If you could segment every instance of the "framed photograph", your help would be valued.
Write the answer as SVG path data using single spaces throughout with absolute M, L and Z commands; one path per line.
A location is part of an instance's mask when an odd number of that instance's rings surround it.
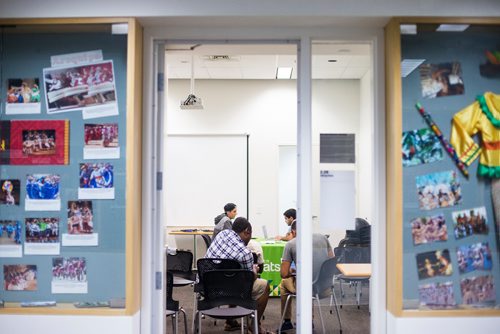
M 458 177 L 455 171 L 446 171 L 442 172 L 434 173 L 416 177 L 417 192 L 420 210 L 429 210 L 457 205 L 461 203 L 461 189 Z
M 454 225 L 454 234 L 456 239 L 460 239 L 475 234 L 488 234 L 488 230 L 489 231 L 485 207 L 479 207 L 466 210 L 452 212 L 452 217 Z
M 28 174 L 26 177 L 26 191 L 25 210 L 30 211 L 59 211 L 61 206 L 60 201 L 60 176 L 52 174 Z
M 69 120 L 30 120 L 26 121 L 11 121 L 11 146 L 10 163 L 14 165 L 67 165 L 69 162 Z
M 87 274 L 86 259 L 83 257 L 56 257 L 52 259 L 52 293 L 87 293 Z
M 0 121 L 0 165 L 9 165 L 10 163 L 10 148 L 11 128 L 11 122 L 9 121 Z
M 481 242 L 470 245 L 466 245 L 457 247 L 457 253 L 458 265 L 460 274 L 471 272 L 477 270 L 492 270 L 492 256 L 491 251 L 487 242 Z
M 412 232 L 412 236 L 414 245 L 417 245 L 439 241 L 444 241 L 448 240 L 447 232 L 447 228 L 443 213 L 438 215 L 429 217 L 420 217 L 415 219 L 411 221 Z
M 22 79 L 16 78 L 7 80 L 6 114 L 40 114 L 41 110 L 41 100 L 39 84 L 39 78 L 26 78 Z
M 0 180 L 0 205 L 19 205 L 20 197 L 20 180 L 9 179 Z
M 422 91 L 422 96 L 425 98 L 434 98 L 446 96 L 463 95 L 465 91 L 462 76 L 461 64 L 458 62 L 447 62 L 449 63 L 431 64 L 423 64 L 419 66 Z
M 443 309 L 454 308 L 456 307 L 456 303 L 453 290 L 453 282 L 446 282 L 442 283 L 432 283 L 423 285 L 419 285 L 418 291 L 419 295 L 420 305 L 434 309 Z
M 59 218 L 54 217 L 50 218 L 44 217 L 46 218 L 25 218 L 25 237 L 24 250 L 26 255 L 60 255 L 60 242 L 59 233 L 60 229 L 59 222 Z
M 443 153 L 441 145 L 438 139 L 431 129 L 427 128 L 403 132 L 402 141 L 402 148 L 403 166 L 406 167 L 439 161 L 443 159 Z
M 91 118 L 118 115 L 114 70 L 112 61 L 102 61 L 90 64 L 74 65 L 63 67 L 46 68 L 43 70 L 47 109 L 48 114 L 78 110 L 84 110 L 89 109 L 86 115 L 84 111 L 84 119 Z
M 106 123 L 104 124 L 84 124 L 84 149 L 83 153 L 84 159 L 120 159 L 120 151 L 118 139 L 118 123 Z
M 480 307 L 487 306 L 494 306 L 496 301 L 496 295 L 493 276 L 489 275 L 487 276 L 469 277 L 461 280 L 460 285 L 461 292 L 462 296 L 462 304 Z
M 80 166 L 80 175 L 79 179 L 80 183 L 78 193 L 78 199 L 115 199 L 114 186 L 114 167 L 109 163 L 82 163 Z
M 448 249 L 444 249 L 417 254 L 416 258 L 417 262 L 417 266 L 418 274 L 419 279 L 423 279 L 435 277 L 440 276 L 449 276 L 453 273 L 449 250 Z
M 92 201 L 68 201 L 67 220 L 67 233 L 62 234 L 62 246 L 98 246 L 98 234 L 94 232 L 94 219 L 92 207 Z
M 13 265 L 3 265 L 4 277 L 4 289 L 7 291 L 37 291 L 37 278 L 38 274 L 36 265 L 15 264 Z

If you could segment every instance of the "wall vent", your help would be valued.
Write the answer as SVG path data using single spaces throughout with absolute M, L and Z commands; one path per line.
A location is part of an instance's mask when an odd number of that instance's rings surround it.
M 320 134 L 320 163 L 355 163 L 355 134 Z

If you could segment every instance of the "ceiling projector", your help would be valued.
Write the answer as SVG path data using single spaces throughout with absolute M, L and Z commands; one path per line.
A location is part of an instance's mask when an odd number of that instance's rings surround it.
M 197 97 L 193 94 L 189 94 L 187 98 L 180 103 L 180 108 L 184 110 L 185 109 L 203 109 L 202 100 L 201 98 Z

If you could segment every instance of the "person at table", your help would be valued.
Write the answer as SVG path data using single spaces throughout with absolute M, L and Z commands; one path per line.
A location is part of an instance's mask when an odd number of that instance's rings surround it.
M 275 238 L 276 240 L 287 241 L 293 239 L 291 232 L 291 228 L 292 223 L 296 222 L 296 210 L 293 208 L 289 208 L 291 209 L 286 210 L 283 214 L 285 222 L 289 228 L 288 229 L 287 233 L 283 236 L 276 236 Z
M 216 235 L 223 230 L 232 228 L 232 220 L 236 218 L 237 212 L 237 208 L 235 204 L 233 203 L 227 203 L 224 207 L 224 213 L 221 214 L 214 218 L 215 227 L 213 233 L 212 240 L 215 239 Z
M 205 258 L 233 259 L 239 262 L 242 269 L 246 269 L 254 272 L 254 279 L 252 293 L 252 299 L 256 300 L 257 306 L 259 329 L 259 333 L 266 333 L 261 326 L 261 318 L 266 308 L 269 296 L 269 286 L 267 281 L 257 277 L 258 269 L 258 265 L 254 263 L 252 252 L 247 246 L 252 236 L 252 226 L 245 217 L 238 217 L 234 222 L 231 229 L 224 229 L 215 237 L 207 251 Z M 227 320 L 225 326 L 225 330 L 238 330 L 240 327 L 236 320 Z
M 264 265 L 264 261 L 263 250 L 261 245 L 258 241 L 251 239 L 253 240 L 250 240 L 247 246 L 247 248 L 249 248 L 253 255 L 254 259 L 254 264 L 258 264 L 258 272 L 260 275 L 263 271 Z
M 296 294 L 296 290 L 295 269 L 292 268 L 292 263 L 297 263 L 297 241 L 296 237 L 297 233 L 295 221 L 291 225 L 292 240 L 286 243 L 281 262 L 280 272 L 282 279 L 280 286 L 281 294 L 281 314 L 283 315 L 284 310 L 287 297 L 290 294 Z M 319 273 L 322 263 L 333 256 L 333 252 L 328 239 L 324 235 L 317 233 L 313 233 L 312 236 L 313 252 L 312 256 L 313 262 L 313 281 Z M 281 325 L 281 332 L 292 329 L 293 327 L 291 320 L 292 309 L 290 303 L 284 316 L 284 321 Z

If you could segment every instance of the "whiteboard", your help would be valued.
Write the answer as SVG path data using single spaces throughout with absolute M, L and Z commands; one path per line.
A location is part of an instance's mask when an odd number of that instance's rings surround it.
M 247 181 L 248 177 L 247 160 L 247 135 L 167 135 L 165 144 L 164 179 L 164 202 L 165 226 L 213 226 L 215 217 L 223 212 L 224 205 L 229 202 L 237 204 L 238 216 L 248 217 L 247 198 Z
M 356 197 L 355 184 L 355 175 L 354 171 L 340 171 L 322 170 L 320 173 L 320 223 L 323 228 L 332 228 L 346 230 L 353 230 L 355 226 L 355 201 Z

